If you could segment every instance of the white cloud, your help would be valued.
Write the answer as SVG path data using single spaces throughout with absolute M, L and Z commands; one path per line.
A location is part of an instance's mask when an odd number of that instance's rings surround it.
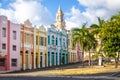
M 1 15 L 5 15 L 11 20 L 15 22 L 23 23 L 25 20 L 30 19 L 31 22 L 35 25 L 42 25 L 40 24 L 48 25 L 52 22 L 52 18 L 50 13 L 46 7 L 42 5 L 40 0 L 17 0 L 14 2 L 9 4 L 11 8 L 9 9 L 0 9 Z
M 101 4 L 106 0 L 78 0 L 79 4 L 87 7 L 94 8 L 92 7 L 96 8 L 102 5 L 103 5 L 105 4 Z
M 120 0 L 113 0 L 115 1 L 111 0 L 106 0 L 105 7 L 110 10 L 116 11 L 120 10 Z
M 120 9 L 120 0 L 113 0 L 115 1 L 111 0 L 78 0 L 79 4 L 89 8 L 95 8 L 93 9 L 98 8 L 106 8 L 112 10 Z
M 11 20 L 13 21 L 17 20 L 14 18 L 14 11 L 10 9 L 6 9 L 8 10 L 0 8 L 0 15 L 6 15 L 9 19 L 13 19 Z
M 65 18 L 67 29 L 70 29 L 74 27 L 81 27 L 81 25 L 85 22 L 89 23 L 88 24 L 87 27 L 91 26 L 90 25 L 90 24 L 95 23 L 97 23 L 97 17 L 101 17 L 101 18 L 106 20 L 107 19 L 111 16 L 117 13 L 118 11 L 119 13 L 120 7 L 120 0 L 113 0 L 115 1 L 111 0 L 78 0 L 79 4 L 85 7 L 85 10 L 83 11 L 81 11 L 77 8 L 73 6 L 70 10 L 70 12 L 68 12 L 64 15 L 66 15 L 66 20 Z
M 65 21 L 66 23 L 66 29 L 70 29 L 74 27 L 78 27 L 83 21 L 84 23 L 84 18 L 79 9 L 78 9 L 73 6 L 70 11 L 70 13 L 65 13 L 66 17 Z M 81 19 L 80 20 L 80 18 L 81 18 Z M 82 21 L 82 19 L 83 19 L 83 20 Z

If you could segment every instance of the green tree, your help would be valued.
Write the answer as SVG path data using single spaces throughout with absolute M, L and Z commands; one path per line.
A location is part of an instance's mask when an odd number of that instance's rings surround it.
M 82 51 L 82 63 L 84 67 L 84 55 L 85 47 L 87 43 L 88 30 L 86 28 L 86 24 L 87 23 L 83 24 L 81 29 L 79 28 L 73 28 L 72 31 L 73 45 L 74 47 L 76 44 L 77 42 L 79 44 Z
M 89 27 L 94 28 L 96 29 L 93 31 L 92 32 L 93 34 L 100 37 L 101 35 L 100 34 L 102 26 L 104 22 L 104 20 L 101 20 L 99 16 L 97 19 L 98 19 L 98 24 L 93 24 Z
M 89 53 L 89 63 L 88 63 L 90 67 L 91 65 L 91 52 L 93 49 L 94 51 L 97 45 L 97 41 L 94 36 L 91 32 L 88 32 L 87 36 L 86 40 L 87 38 L 87 43 L 85 47 L 86 51 L 90 52 Z
M 103 50 L 107 53 L 108 53 L 109 58 L 110 57 L 113 57 L 115 60 L 115 68 L 117 68 L 118 64 L 119 57 L 120 47 L 120 13 L 118 13 L 118 14 L 113 16 L 108 20 L 105 22 L 103 27 L 102 28 L 101 33 L 101 37 L 103 46 Z
M 96 29 L 92 31 L 92 33 L 95 37 L 99 39 L 100 44 L 99 45 L 100 47 L 98 52 L 96 52 L 100 55 L 102 55 L 102 46 L 101 33 L 101 29 L 105 21 L 100 19 L 100 17 L 96 18 L 98 19 L 98 24 L 93 24 L 89 27 Z M 100 64 L 102 64 L 102 60 L 101 63 L 99 61 L 99 65 Z

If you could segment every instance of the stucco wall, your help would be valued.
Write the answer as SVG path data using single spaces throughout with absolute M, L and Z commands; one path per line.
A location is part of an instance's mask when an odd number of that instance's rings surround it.
M 17 66 L 14 67 L 10 66 L 10 71 L 11 69 L 13 71 L 14 70 L 19 70 L 20 68 L 20 26 L 17 24 L 16 24 L 10 22 L 10 65 L 11 65 L 11 59 L 17 59 Z M 16 31 L 16 40 L 13 39 L 13 31 Z M 16 51 L 13 51 L 13 45 L 16 45 Z
M 7 26 L 8 22 L 7 21 L 7 17 L 3 16 L 0 16 L 0 58 L 5 58 L 5 66 L 1 66 L 0 69 L 0 71 L 5 70 L 9 69 L 8 68 L 7 66 L 8 62 L 8 57 L 7 59 L 8 55 L 7 56 L 8 52 L 7 54 L 8 47 L 7 46 L 8 46 L 7 41 L 7 37 L 8 37 L 7 33 L 8 29 Z M 3 27 L 6 28 L 6 37 L 3 37 L 2 34 L 2 29 Z M 6 49 L 4 51 L 2 48 L 2 44 L 5 43 L 6 44 Z M 7 55 L 4 55 L 5 54 Z

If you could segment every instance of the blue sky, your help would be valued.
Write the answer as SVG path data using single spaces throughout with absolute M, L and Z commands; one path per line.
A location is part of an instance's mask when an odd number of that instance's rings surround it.
M 76 0 L 45 0 L 42 2 L 44 6 L 45 5 L 53 14 L 54 16 L 56 14 L 56 10 L 57 10 L 59 5 L 60 5 L 63 11 L 63 12 L 67 12 L 71 9 L 69 8 L 72 8 L 73 5 L 81 10 L 84 10 L 84 7 L 79 5 L 78 1 Z
M 63 12 L 67 12 L 70 11 L 70 7 L 71 9 L 73 5 L 82 11 L 84 11 L 84 6 L 80 5 L 79 4 L 77 0 L 41 0 L 43 1 L 37 0 L 39 1 L 43 4 L 42 5 L 46 6 L 50 12 L 51 12 L 54 17 L 58 8 L 58 6 L 62 6 L 61 7 L 63 11 Z M 10 8 L 12 7 L 8 4 L 15 2 L 17 0 L 0 0 L 1 6 L 1 8 L 6 9 Z M 25 1 L 29 1 L 31 0 L 27 0 Z M 35 0 L 33 0 L 33 1 L 34 1 Z
M 58 9 L 59 4 L 60 5 L 64 13 L 64 17 L 66 24 L 66 29 L 70 29 L 76 27 L 81 27 L 82 24 L 86 22 L 87 22 L 87 27 L 88 27 L 93 23 L 97 23 L 97 17 L 99 17 L 106 20 L 107 19 L 111 17 L 113 15 L 119 12 L 120 10 L 120 0 L 86 0 L 0 0 L 0 15 L 4 15 L 8 17 L 12 22 L 18 23 L 22 23 L 26 20 L 29 19 L 33 25 L 37 25 L 38 26 L 42 24 L 46 26 L 50 26 L 49 25 L 54 23 L 57 9 Z

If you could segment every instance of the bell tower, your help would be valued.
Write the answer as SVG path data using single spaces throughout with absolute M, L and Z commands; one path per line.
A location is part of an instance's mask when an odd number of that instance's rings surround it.
M 64 29 L 65 27 L 64 17 L 63 19 L 64 15 L 62 11 L 60 5 L 56 14 L 56 19 L 55 23 L 54 23 L 56 27 L 60 30 Z

